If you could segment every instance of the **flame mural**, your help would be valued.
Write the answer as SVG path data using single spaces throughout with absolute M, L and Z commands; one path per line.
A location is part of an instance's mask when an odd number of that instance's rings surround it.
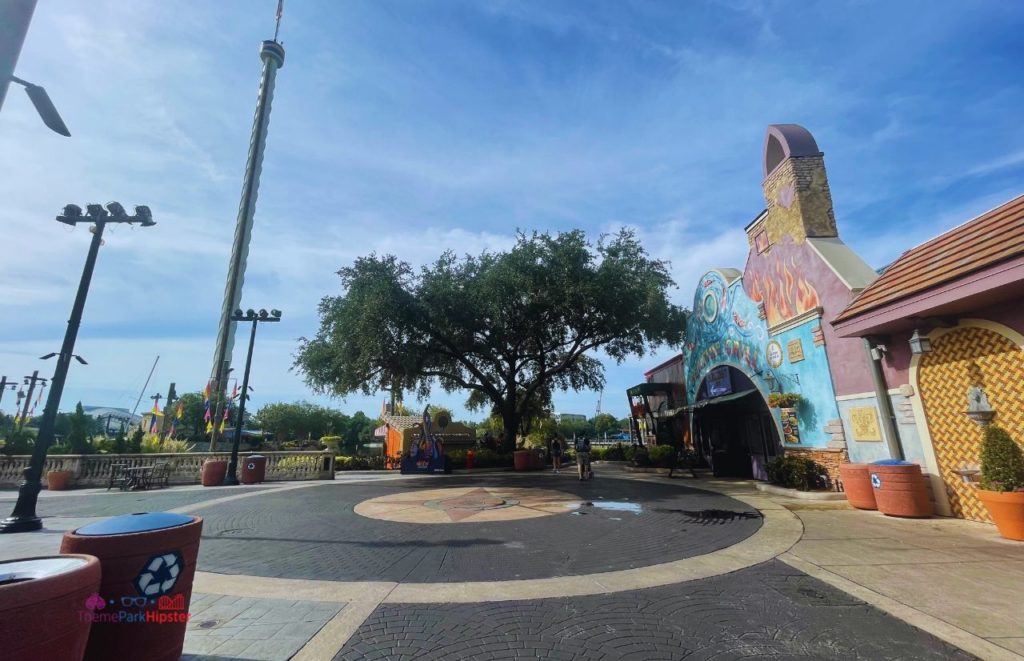
M 816 289 L 804 275 L 795 255 L 785 256 L 780 255 L 778 259 L 765 260 L 757 270 L 748 267 L 743 279 L 744 285 L 748 295 L 753 301 L 763 306 L 768 326 L 772 327 L 819 307 L 821 303 Z

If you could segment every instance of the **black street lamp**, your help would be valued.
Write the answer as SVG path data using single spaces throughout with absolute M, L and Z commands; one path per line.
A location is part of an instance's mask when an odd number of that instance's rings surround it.
M 242 309 L 236 309 L 230 320 L 237 322 L 247 321 L 252 323 L 250 338 L 240 397 L 235 430 L 230 460 L 223 484 L 228 485 L 238 485 L 237 468 L 239 447 L 241 439 L 245 408 L 245 402 L 248 397 L 249 384 L 248 384 L 257 324 L 261 322 L 280 322 L 281 312 L 275 309 L 268 312 L 264 309 L 260 309 L 258 313 L 252 309 L 248 309 L 243 315 Z
M 105 208 L 98 204 L 89 204 L 85 213 L 76 205 L 67 205 L 55 220 L 73 226 L 79 223 L 91 223 L 93 235 L 61 349 L 57 357 L 57 362 L 49 393 L 29 466 L 23 471 L 24 479 L 19 488 L 19 496 L 11 516 L 0 522 L 0 533 L 12 533 L 34 531 L 42 528 L 42 521 L 36 514 L 36 507 L 47 450 L 54 440 L 54 426 L 69 367 L 74 354 L 74 347 L 99 249 L 102 243 L 103 230 L 107 223 L 120 223 L 139 224 L 144 227 L 155 225 L 149 208 L 145 206 L 135 206 L 135 215 L 129 217 L 121 203 L 111 202 Z

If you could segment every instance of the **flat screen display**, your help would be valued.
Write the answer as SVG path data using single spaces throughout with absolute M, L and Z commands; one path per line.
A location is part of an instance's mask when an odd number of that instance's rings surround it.
M 712 370 L 708 375 L 706 380 L 707 397 L 716 397 L 732 393 L 732 386 L 730 373 L 728 366 L 722 366 Z

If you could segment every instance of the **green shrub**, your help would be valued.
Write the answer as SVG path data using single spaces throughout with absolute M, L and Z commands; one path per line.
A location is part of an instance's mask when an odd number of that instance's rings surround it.
M 473 468 L 485 468 L 508 467 L 513 466 L 513 455 L 510 453 L 500 453 L 487 448 L 473 448 L 474 456 Z M 452 469 L 464 469 L 466 466 L 466 450 L 454 450 L 445 453 L 451 463 Z
M 590 455 L 592 461 L 599 461 L 604 459 L 606 452 L 605 448 L 592 447 Z
M 827 487 L 826 469 L 815 461 L 798 455 L 783 455 L 770 459 L 766 466 L 769 482 L 779 486 L 805 491 L 816 489 L 823 489 Z
M 626 448 L 622 443 L 618 443 L 615 445 L 604 449 L 603 455 L 603 459 L 607 461 L 626 461 Z
M 983 489 L 1000 492 L 1024 490 L 1024 453 L 1005 430 L 997 426 L 989 426 L 985 432 L 980 451 L 982 481 L 981 485 Z
M 657 445 L 652 447 L 648 450 L 648 454 L 651 465 L 658 467 L 668 468 L 671 467 L 675 457 L 675 447 L 668 445 Z
M 635 446 L 632 450 L 630 459 L 635 466 L 642 467 L 648 467 L 652 465 L 649 453 L 646 447 L 640 446 Z
M 31 454 L 33 450 L 35 437 L 32 433 L 25 429 L 17 430 L 12 427 L 7 431 L 5 440 L 0 441 L 0 452 L 5 455 L 22 455 Z
M 386 460 L 382 455 L 364 456 L 349 456 L 339 455 L 335 457 L 335 470 L 340 471 L 367 470 L 384 470 L 386 467 Z
M 50 446 L 47 450 L 47 455 L 67 455 L 74 454 L 70 445 L 62 443 L 55 443 Z

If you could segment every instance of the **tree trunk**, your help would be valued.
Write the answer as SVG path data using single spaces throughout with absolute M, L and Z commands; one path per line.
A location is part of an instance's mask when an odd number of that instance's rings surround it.
M 518 432 L 519 422 L 519 417 L 515 409 L 515 403 L 502 407 L 501 413 L 503 422 L 505 439 L 505 446 L 502 450 L 510 449 L 513 450 L 516 448 L 516 440 Z

